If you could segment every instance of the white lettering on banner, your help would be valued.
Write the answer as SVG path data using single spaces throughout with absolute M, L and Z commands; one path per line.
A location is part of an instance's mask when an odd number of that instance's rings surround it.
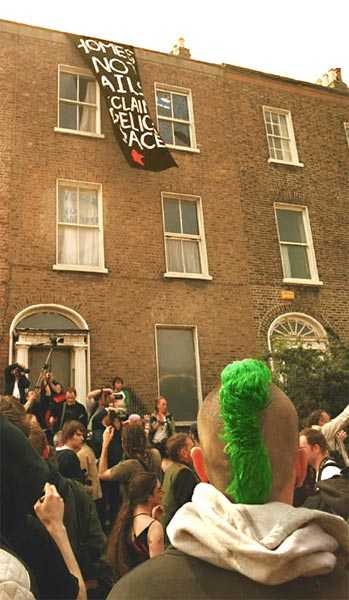
M 82 50 L 91 65 L 104 92 L 106 99 L 109 113 L 113 124 L 120 135 L 120 140 L 129 148 L 134 148 L 129 155 L 132 160 L 144 167 L 144 157 L 134 149 L 146 152 L 155 148 L 166 148 L 166 145 L 160 137 L 150 117 L 138 73 L 136 57 L 132 48 L 120 46 L 119 44 L 95 39 L 75 38 L 77 47 Z

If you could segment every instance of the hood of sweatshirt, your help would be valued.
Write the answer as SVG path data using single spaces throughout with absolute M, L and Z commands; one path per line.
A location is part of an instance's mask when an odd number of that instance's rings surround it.
M 277 585 L 304 576 L 312 576 L 326 574 L 333 570 L 339 557 L 343 558 L 346 563 L 349 559 L 349 527 L 342 518 L 319 511 L 302 508 L 295 508 L 287 504 L 276 502 L 259 505 L 233 504 L 220 492 L 210 484 L 200 483 L 196 487 L 191 501 L 178 510 L 167 528 L 167 534 L 172 545 L 183 552 L 225 569 L 237 571 L 255 581 L 270 585 Z

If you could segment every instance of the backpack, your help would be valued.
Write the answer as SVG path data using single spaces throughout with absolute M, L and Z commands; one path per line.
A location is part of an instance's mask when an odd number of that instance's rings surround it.
M 317 477 L 317 481 L 319 482 L 322 481 L 322 474 L 324 470 L 328 467 L 337 467 L 340 471 L 342 468 L 334 459 L 330 458 L 329 459 L 325 459 L 320 466 Z
M 318 481 L 317 486 L 316 494 L 307 498 L 303 505 L 304 507 L 321 510 L 333 514 L 340 516 L 349 522 L 349 467 L 345 467 L 340 474 L 331 478 L 322 481 Z

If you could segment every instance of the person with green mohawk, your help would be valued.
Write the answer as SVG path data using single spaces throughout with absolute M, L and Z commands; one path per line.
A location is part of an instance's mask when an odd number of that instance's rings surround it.
M 202 482 L 196 486 L 191 501 L 180 508 L 167 527 L 167 534 L 172 545 L 161 555 L 145 563 L 120 580 L 109 594 L 108 600 L 133 600 L 137 598 L 144 600 L 297 600 L 349 600 L 349 525 L 340 517 L 315 510 L 292 507 L 294 488 L 302 484 L 306 471 L 306 454 L 298 446 L 298 418 L 293 404 L 282 391 L 271 383 L 271 373 L 263 362 L 251 358 L 227 365 L 221 373 L 221 386 L 209 394 L 200 408 L 198 419 L 198 431 L 201 446 L 193 452 L 193 463 Z

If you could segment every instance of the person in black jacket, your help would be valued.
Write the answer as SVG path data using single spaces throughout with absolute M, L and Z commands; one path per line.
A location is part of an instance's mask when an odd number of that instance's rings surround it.
M 4 394 L 12 396 L 20 400 L 23 405 L 26 400 L 26 392 L 30 386 L 30 382 L 26 375 L 30 371 L 18 363 L 13 363 L 5 368 L 4 372 L 5 386 Z
M 1 495 L 0 532 L 2 539 L 6 540 L 8 547 L 16 553 L 28 566 L 35 579 L 38 590 L 38 598 L 50 600 L 85 598 L 85 587 L 62 522 L 63 514 L 63 502 L 55 489 L 47 483 L 50 477 L 48 466 L 31 446 L 24 432 L 6 417 L 0 413 L 0 449 L 1 453 L 0 476 Z M 60 506 L 60 513 L 57 509 L 57 502 Z M 34 504 L 37 517 L 34 515 Z
M 66 422 L 73 420 L 79 421 L 87 429 L 88 418 L 86 410 L 84 406 L 76 400 L 76 388 L 68 387 L 65 394 L 65 401 L 52 405 L 52 415 L 50 418 L 50 424 L 53 428 L 54 432 L 61 430 Z

